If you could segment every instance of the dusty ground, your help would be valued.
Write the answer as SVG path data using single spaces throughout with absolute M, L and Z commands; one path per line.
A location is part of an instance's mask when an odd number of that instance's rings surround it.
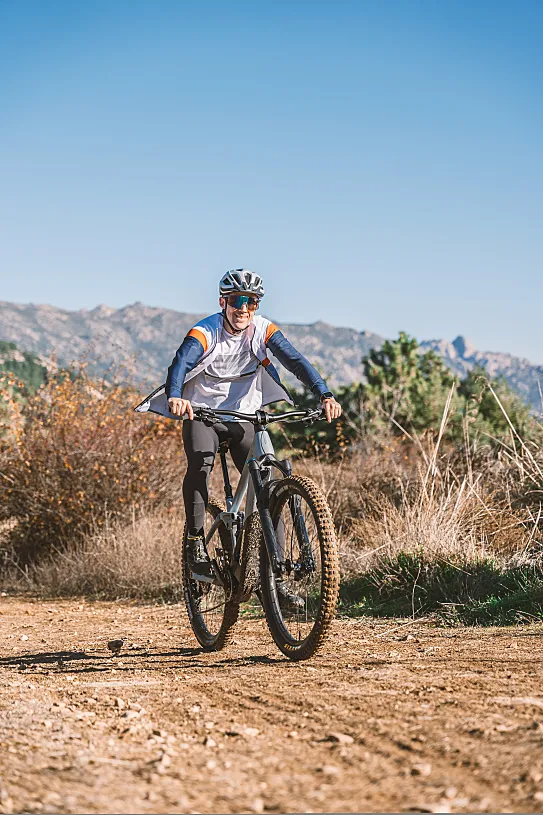
M 224 653 L 202 653 L 192 637 L 182 608 L 117 603 L 49 602 L 4 598 L 0 599 L 0 637 L 2 680 L 0 687 L 0 812 L 178 812 L 529 811 L 543 811 L 543 739 L 542 628 L 437 630 L 428 624 L 384 621 L 337 621 L 323 655 L 301 664 L 288 663 L 275 649 L 262 620 L 240 621 L 237 643 Z M 125 637 L 125 648 L 119 657 L 110 656 L 105 643 L 115 637 Z

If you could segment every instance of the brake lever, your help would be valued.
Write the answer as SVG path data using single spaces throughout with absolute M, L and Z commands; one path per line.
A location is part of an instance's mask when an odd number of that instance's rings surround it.
M 209 411 L 205 408 L 199 407 L 201 408 L 195 408 L 193 412 L 196 419 L 204 420 L 208 420 L 213 418 L 213 412 L 209 410 Z
M 308 424 L 312 424 L 319 420 L 323 416 L 324 412 L 324 411 L 322 407 L 320 409 L 314 410 L 310 412 L 307 418 Z

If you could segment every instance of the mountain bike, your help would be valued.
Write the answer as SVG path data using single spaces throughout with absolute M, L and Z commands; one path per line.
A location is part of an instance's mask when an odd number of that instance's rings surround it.
M 205 649 L 220 650 L 231 641 L 242 603 L 249 601 L 255 591 L 261 601 L 271 635 L 279 649 L 293 661 L 310 658 L 323 643 L 336 610 L 339 588 L 339 559 L 333 520 L 325 496 L 311 478 L 293 475 L 290 462 L 276 457 L 267 426 L 275 422 L 302 421 L 312 423 L 322 416 L 322 410 L 296 410 L 281 414 L 270 414 L 262 409 L 253 414 L 197 408 L 193 412 L 196 420 L 214 422 L 233 417 L 253 423 L 256 436 L 233 495 L 226 458 L 228 443 L 220 444 L 219 451 L 224 484 L 225 504 L 210 499 L 207 503 L 205 545 L 213 566 L 213 582 L 202 582 L 193 577 L 187 564 L 186 527 L 184 532 L 182 554 L 184 595 L 190 622 L 197 640 Z

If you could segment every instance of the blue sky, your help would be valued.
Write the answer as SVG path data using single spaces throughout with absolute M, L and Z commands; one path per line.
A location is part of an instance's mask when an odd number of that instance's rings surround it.
M 136 301 L 193 312 L 215 311 L 217 280 L 225 269 L 243 265 L 263 275 L 268 289 L 264 312 L 282 323 L 324 321 L 394 336 L 402 329 L 422 339 L 467 335 L 480 349 L 509 351 L 543 364 L 541 309 L 543 298 L 542 214 L 543 210 L 543 2 L 527 0 L 381 0 L 290 2 L 123 0 L 0 0 L 0 300 L 47 303 L 73 309 L 105 303 L 117 307 Z

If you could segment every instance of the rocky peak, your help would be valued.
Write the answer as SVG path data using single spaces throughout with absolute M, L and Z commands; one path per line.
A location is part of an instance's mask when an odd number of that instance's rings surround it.
M 456 351 L 459 357 L 465 359 L 469 359 L 474 357 L 477 351 L 474 345 L 467 339 L 463 336 L 459 335 L 451 342 Z

